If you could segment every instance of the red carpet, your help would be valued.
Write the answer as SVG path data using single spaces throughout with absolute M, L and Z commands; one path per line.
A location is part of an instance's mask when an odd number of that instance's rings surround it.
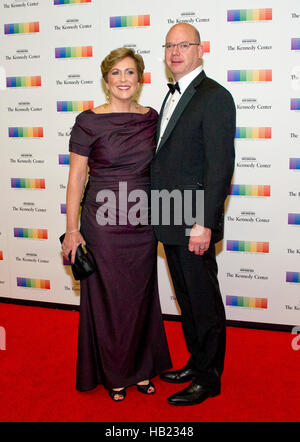
M 165 383 L 158 378 L 154 379 L 157 390 L 155 395 L 147 397 L 138 393 L 135 387 L 127 388 L 127 399 L 121 403 L 115 403 L 109 398 L 106 390 L 101 386 L 90 392 L 80 393 L 75 390 L 75 376 L 78 312 L 4 304 L 0 304 L 0 326 L 6 330 L 6 350 L 0 350 L 0 418 L 2 422 L 143 422 L 299 422 L 300 381 L 299 371 L 300 361 L 300 350 L 296 351 L 292 349 L 291 344 L 293 336 L 288 332 L 267 331 L 228 327 L 228 339 L 226 361 L 221 395 L 207 400 L 202 404 L 191 407 L 174 407 L 166 403 L 167 396 L 178 390 L 178 386 Z M 165 322 L 174 368 L 181 366 L 187 358 L 180 322 Z

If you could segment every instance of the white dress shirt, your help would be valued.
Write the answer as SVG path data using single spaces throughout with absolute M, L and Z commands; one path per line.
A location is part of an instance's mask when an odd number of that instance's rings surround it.
M 180 89 L 180 94 L 176 89 L 174 94 L 170 94 L 165 104 L 161 121 L 160 132 L 160 136 L 157 147 L 159 147 L 161 140 L 175 108 L 183 94 L 192 81 L 199 75 L 202 70 L 202 66 L 200 66 L 195 69 L 181 78 L 178 82 Z

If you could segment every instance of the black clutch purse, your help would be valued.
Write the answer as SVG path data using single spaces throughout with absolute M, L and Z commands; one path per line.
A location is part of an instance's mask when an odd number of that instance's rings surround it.
M 88 252 L 84 246 L 80 244 L 77 248 L 75 258 L 75 262 L 71 266 L 72 272 L 75 280 L 81 280 L 85 279 L 96 271 L 96 266 L 93 257 L 90 252 Z M 61 243 L 62 243 L 66 234 L 62 234 L 59 239 Z M 71 251 L 69 257 L 71 262 Z

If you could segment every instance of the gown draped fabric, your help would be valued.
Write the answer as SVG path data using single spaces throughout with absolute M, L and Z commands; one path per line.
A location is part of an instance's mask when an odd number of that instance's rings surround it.
M 85 111 L 78 115 L 71 133 L 69 150 L 80 155 L 87 156 L 90 176 L 85 193 L 81 217 L 81 232 L 97 264 L 97 271 L 81 283 L 81 292 L 78 339 L 77 369 L 76 388 L 81 391 L 93 389 L 99 384 L 103 384 L 108 388 L 124 387 L 153 377 L 171 367 L 170 357 L 161 312 L 157 281 L 157 245 L 152 226 L 146 222 L 132 223 L 127 216 L 131 209 L 138 221 L 141 213 L 146 214 L 150 198 L 138 198 L 140 190 L 144 196 L 149 194 L 149 167 L 155 151 L 155 135 L 158 116 L 156 111 L 151 108 L 146 114 L 128 113 L 97 114 L 90 110 Z

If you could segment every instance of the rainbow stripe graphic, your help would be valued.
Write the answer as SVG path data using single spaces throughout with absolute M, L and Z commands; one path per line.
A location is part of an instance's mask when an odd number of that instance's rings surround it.
M 288 216 L 288 224 L 293 225 L 300 225 L 300 213 L 289 213 Z
M 92 46 L 78 46 L 74 47 L 63 47 L 55 48 L 55 58 L 81 58 L 92 57 L 93 55 Z
M 150 72 L 146 72 L 145 74 L 144 72 L 141 83 L 146 84 L 151 84 L 151 74 Z
M 131 27 L 139 27 L 150 26 L 150 15 L 136 15 L 132 16 L 120 16 L 110 17 L 110 28 Z
M 300 38 L 292 38 L 291 41 L 291 50 L 300 50 Z
M 33 288 L 50 290 L 50 280 L 37 279 L 21 277 L 17 277 L 17 285 L 18 287 L 22 287 Z
M 66 214 L 66 204 L 64 203 L 63 202 L 60 206 L 60 210 L 61 214 Z
M 300 158 L 290 158 L 289 163 L 289 169 L 291 169 L 300 170 Z
M 227 73 L 227 81 L 230 82 L 248 82 L 252 81 L 259 82 L 263 82 L 272 81 L 272 70 L 268 69 L 263 69 L 259 70 L 228 70 Z
M 203 49 L 204 53 L 210 53 L 210 41 L 203 41 L 202 40 L 201 45 Z
M 246 9 L 228 10 L 227 13 L 227 21 L 229 22 L 246 21 L 259 21 L 272 20 L 272 9 L 270 8 L 264 8 L 262 9 Z
M 25 23 L 20 23 L 4 24 L 4 34 L 8 35 L 12 34 L 36 33 L 39 32 L 39 22 L 27 22 Z
M 81 112 L 86 110 L 91 109 L 94 107 L 94 101 L 57 101 L 57 111 L 60 112 Z
M 270 195 L 270 185 L 250 185 L 232 184 L 230 190 L 230 195 L 249 196 L 258 196 L 269 197 Z
M 41 76 L 24 76 L 22 77 L 7 77 L 6 80 L 6 86 L 7 88 L 14 87 L 40 87 L 41 85 Z
M 59 5 L 74 4 L 89 3 L 93 0 L 54 0 L 54 5 Z
M 236 133 L 235 138 L 243 138 L 262 139 L 268 139 L 272 138 L 272 128 L 270 127 L 237 127 L 236 129 Z
M 70 155 L 68 154 L 59 154 L 59 165 L 69 165 L 70 161 Z
M 227 240 L 227 251 L 243 252 L 262 253 L 269 253 L 269 242 L 261 242 L 249 241 L 231 240 Z
M 3 251 L 0 251 L 0 260 L 3 260 Z
M 290 102 L 290 110 L 300 110 L 300 98 L 292 98 Z
M 41 229 L 21 228 L 14 228 L 14 237 L 18 238 L 22 238 L 41 239 L 48 239 L 48 233 L 47 229 Z
M 42 138 L 43 136 L 43 127 L 9 127 L 8 130 L 9 137 L 14 138 Z
M 286 282 L 293 283 L 300 283 L 300 272 L 286 272 Z
M 11 178 L 11 188 L 21 188 L 26 189 L 24 188 L 31 189 L 45 189 L 45 179 L 25 178 Z
M 244 297 L 240 296 L 231 296 L 227 295 L 226 298 L 226 305 L 229 306 L 243 307 L 258 308 L 267 308 L 268 301 L 267 298 Z

